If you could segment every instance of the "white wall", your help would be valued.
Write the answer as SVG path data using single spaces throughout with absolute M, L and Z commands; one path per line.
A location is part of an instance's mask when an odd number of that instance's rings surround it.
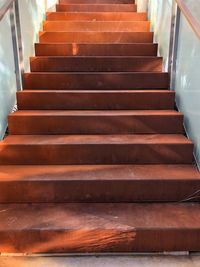
M 138 12 L 146 12 L 147 10 L 148 4 L 148 0 L 136 0 L 135 3 L 137 4 L 137 8 Z
M 38 33 L 42 28 L 42 21 L 44 20 L 45 16 L 45 11 L 54 8 L 56 1 L 57 0 L 22 0 L 24 1 L 19 1 L 20 11 L 21 26 L 22 32 L 23 47 L 24 55 L 24 63 L 25 71 L 29 71 L 29 57 L 30 55 L 34 55 L 34 43 L 39 41 L 38 40 Z
M 167 71 L 168 65 L 168 58 L 169 46 L 170 36 L 171 18 L 172 4 L 172 0 L 149 0 L 148 3 L 148 13 L 149 19 L 151 22 L 151 29 L 154 33 L 154 42 L 158 43 L 158 53 L 163 57 L 164 65 L 163 67 L 165 71 Z
M 16 86 L 14 66 L 14 61 L 12 45 L 11 33 L 10 24 L 9 13 L 8 11 L 3 19 L 0 23 L 0 139 L 2 139 L 5 133 L 7 126 L 7 115 L 11 112 L 13 108 L 16 103 Z M 53 10 L 56 0 L 19 0 L 20 13 L 22 33 L 23 46 L 25 71 L 29 71 L 29 57 L 34 55 L 34 44 L 38 39 L 38 33 L 40 29 L 41 31 L 42 22 L 45 17 L 45 11 Z M 7 1 L 5 0 L 0 0 L 0 7 Z

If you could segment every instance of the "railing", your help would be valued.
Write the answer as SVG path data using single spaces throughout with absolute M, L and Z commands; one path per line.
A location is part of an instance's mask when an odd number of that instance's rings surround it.
M 200 40 L 200 26 L 198 22 L 194 17 L 187 6 L 186 5 L 183 0 L 174 0 L 172 6 L 171 30 L 170 39 L 169 52 L 168 71 L 171 77 L 170 86 L 171 89 L 174 89 L 175 85 L 176 64 L 177 52 L 178 42 L 179 32 L 180 22 L 180 18 L 181 12 L 182 12 L 189 24 L 191 28 Z
M 190 11 L 187 7 L 183 0 L 176 0 L 177 5 L 180 10 L 184 15 L 189 23 L 191 27 L 198 37 L 200 40 L 200 26 L 199 24 Z
M 22 90 L 22 74 L 24 70 L 23 63 L 22 39 L 21 34 L 20 18 L 19 13 L 19 7 L 18 0 L 7 0 L 0 10 L 0 22 L 4 17 L 7 12 L 10 12 L 10 21 L 12 38 L 13 48 L 14 58 L 15 68 L 16 82 L 17 90 Z
M 170 88 L 176 92 L 176 105 L 179 111 L 184 114 L 184 125 L 186 134 L 193 142 L 195 146 L 194 149 L 194 155 L 197 165 L 200 171 L 200 138 L 199 140 L 200 132 L 200 90 L 199 86 L 200 78 L 199 72 L 200 64 L 200 23 L 197 16 L 193 15 L 200 9 L 200 5 L 199 1 L 195 1 L 174 0 L 172 8 L 170 41 L 168 59 L 168 70 L 170 74 Z M 192 8 L 196 6 L 197 11 Z M 163 47 L 159 49 L 162 51 Z

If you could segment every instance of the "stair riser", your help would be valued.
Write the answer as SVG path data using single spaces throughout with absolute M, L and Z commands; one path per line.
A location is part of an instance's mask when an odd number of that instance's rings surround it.
M 113 90 L 118 89 L 167 89 L 169 85 L 169 77 L 167 73 L 108 73 L 93 73 L 95 74 L 87 73 L 50 73 L 28 73 L 24 75 L 24 88 L 29 89 L 49 89 L 77 89 L 79 90 L 84 89 L 88 90 L 92 89 L 105 90 L 109 89 Z
M 179 134 L 183 133 L 183 119 L 182 115 L 170 116 L 172 115 L 160 116 L 153 115 L 125 116 L 102 116 L 104 115 L 96 116 L 58 116 L 54 115 L 50 116 L 28 116 L 13 116 L 13 115 L 9 117 L 9 134 L 29 134 L 48 134 L 116 134 Z M 165 122 L 163 125 L 163 121 Z
M 47 14 L 47 20 L 51 20 L 56 21 L 54 20 L 73 21 L 100 21 L 146 21 L 147 19 L 147 13 L 126 12 L 76 12 L 50 12 L 48 13 Z
M 84 202 L 94 202 L 98 203 L 115 202 L 171 202 L 181 201 L 188 198 L 191 195 L 199 190 L 200 182 L 197 180 L 190 180 L 186 181 L 182 180 L 144 180 L 146 181 L 140 180 L 131 181 L 121 180 L 122 181 L 114 180 L 105 180 L 94 181 L 84 180 L 66 181 L 58 180 L 50 181 L 52 180 L 42 181 L 20 181 L 0 182 L 0 203 L 43 203 Z M 198 197 L 197 199 L 192 199 L 192 201 L 198 201 Z
M 136 2 L 133 0 L 59 0 L 59 4 L 133 4 Z
M 96 72 L 119 71 L 126 72 L 162 72 L 162 58 L 157 57 L 153 58 L 129 58 L 131 57 L 122 58 L 118 57 L 114 58 L 108 58 L 104 57 L 100 58 L 80 57 L 71 58 L 63 57 L 56 58 L 52 57 L 40 58 L 42 57 L 34 57 L 30 59 L 31 72 L 68 72 L 73 71 L 77 72 L 81 71 Z
M 156 56 L 157 54 L 157 44 L 35 44 L 35 52 L 36 56 Z
M 149 32 L 116 32 L 41 32 L 39 38 L 41 43 L 54 43 L 52 44 L 61 43 L 83 43 L 88 44 L 97 43 L 101 44 L 112 43 L 152 43 L 153 41 L 153 33 Z
M 1 148 L 2 152 L 0 156 L 0 165 L 19 164 L 38 164 L 42 165 L 49 164 L 122 164 L 181 164 L 192 163 L 193 157 L 193 144 L 166 144 L 114 144 L 80 144 L 68 145 L 63 143 L 57 145 L 52 143 L 48 145 L 39 144 L 41 145 L 8 145 Z
M 137 6 L 134 4 L 92 4 L 94 5 L 88 4 L 68 4 L 63 5 L 60 4 L 56 5 L 56 11 L 59 12 L 136 12 L 137 10 Z
M 83 253 L 108 252 L 152 252 L 175 251 L 200 251 L 200 229 L 168 229 L 170 230 L 156 229 L 149 230 L 143 229 L 134 229 L 131 227 L 127 227 L 127 230 L 121 229 L 96 229 L 92 230 L 80 229 L 58 230 L 60 229 L 40 231 L 37 228 L 31 231 L 24 230 L 18 231 L 13 231 L 5 230 L 0 232 L 0 240 L 1 238 L 0 248 L 1 252 L 8 253 L 20 253 L 28 252 L 32 253 L 47 252 Z
M 40 110 L 52 110 L 82 110 L 118 110 L 122 109 L 127 110 L 152 110 L 150 109 L 157 110 L 155 109 L 162 110 L 174 109 L 175 96 L 173 91 L 164 93 L 157 93 L 155 90 L 154 93 L 142 92 L 136 92 L 132 91 L 119 93 L 116 90 L 114 93 L 110 92 L 86 92 L 82 92 L 78 93 L 59 91 L 61 92 L 40 92 L 36 91 L 32 92 L 24 91 L 17 93 L 17 97 L 18 109 L 23 110 Z
M 145 21 L 133 22 L 121 22 L 123 21 L 115 22 L 83 22 L 85 21 L 76 22 L 70 21 L 72 22 L 54 21 L 46 21 L 43 26 L 43 30 L 52 32 L 59 31 L 75 32 L 76 31 L 86 31 L 109 32 L 118 32 L 122 31 L 127 32 L 148 32 L 150 29 L 150 22 Z

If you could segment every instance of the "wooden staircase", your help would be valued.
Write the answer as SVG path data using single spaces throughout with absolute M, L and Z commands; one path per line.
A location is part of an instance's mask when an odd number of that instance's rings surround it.
M 162 72 L 162 58 L 157 57 L 157 45 L 153 43 L 153 39 L 146 13 L 136 13 L 137 7 L 132 0 L 60 0 L 56 12 L 47 13 L 47 19 L 44 23 L 44 31 L 40 33 L 40 42 L 35 45 L 36 56 L 30 59 L 31 73 L 24 73 L 24 90 L 17 93 L 18 111 L 9 115 L 9 134 L 0 145 L 0 252 L 28 252 L 32 253 L 49 252 L 60 252 L 71 253 L 193 251 L 200 251 L 200 207 L 199 203 L 200 175 L 193 165 L 193 144 L 184 136 L 183 115 L 175 110 L 175 93 L 169 90 L 169 74 Z

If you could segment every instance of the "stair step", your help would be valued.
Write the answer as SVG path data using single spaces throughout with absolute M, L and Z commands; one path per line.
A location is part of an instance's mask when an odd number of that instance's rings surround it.
M 123 89 L 168 89 L 169 85 L 169 77 L 168 73 L 149 72 L 145 73 L 133 72 L 128 72 L 124 73 L 120 72 L 112 72 L 106 73 L 102 72 L 96 73 L 86 72 L 72 73 L 74 72 L 58 73 L 50 73 L 46 72 L 40 73 L 34 72 L 36 73 L 24 73 L 24 88 L 29 89 L 67 89 L 79 89 L 77 90 L 86 89 L 86 90 L 93 89 L 103 90 L 110 89 L 112 90 Z
M 31 57 L 30 61 L 31 71 L 34 72 L 77 72 L 81 71 L 96 72 L 108 72 L 112 71 L 133 72 L 162 72 L 162 57 L 121 57 L 117 56 L 113 57 L 106 57 L 98 56 L 93 57 L 89 56 L 87 57 L 83 56 L 71 57 L 57 57 L 53 56 L 53 57 L 48 56 L 46 57 Z
M 23 91 L 17 92 L 18 111 L 10 114 L 8 119 L 9 133 L 0 144 L 0 253 L 119 253 L 178 251 L 200 251 L 200 207 L 199 200 L 200 174 L 193 164 L 193 143 L 184 135 L 183 115 L 175 109 L 175 92 L 169 90 L 169 74 L 162 71 L 162 58 L 157 56 L 158 45 L 154 43 L 154 35 L 151 31 L 147 13 L 137 13 L 137 6 L 134 0 L 57 0 L 56 12 L 47 12 L 42 32 L 39 33 L 39 43 L 35 44 L 35 56 L 30 58 L 30 73 L 23 74 Z
M 164 134 L 178 134 L 184 133 L 183 128 L 183 116 L 181 113 L 174 111 L 139 110 L 131 111 L 106 111 L 108 110 L 100 111 L 85 111 L 81 110 L 71 111 L 62 111 L 56 110 L 52 111 L 36 110 L 34 111 L 20 111 L 10 114 L 9 119 L 9 133 L 12 134 L 22 135 L 31 134 L 73 134 L 157 134 L 155 133 Z
M 133 4 L 136 2 L 133 0 L 59 0 L 59 4 Z
M 39 204 L 1 204 L 0 223 L 0 250 L 5 253 L 12 252 L 25 252 L 29 253 L 48 252 L 67 252 L 71 253 L 92 252 L 140 252 L 187 251 L 200 251 L 200 204 L 153 204 L 109 203 L 103 204 L 99 203 L 63 204 Z
M 36 56 L 156 56 L 157 54 L 157 44 L 151 44 L 145 43 L 137 44 L 79 44 L 75 43 L 71 44 L 46 44 L 39 43 L 35 44 L 35 52 Z
M 4 166 L 0 166 L 0 203 L 32 203 L 41 202 L 45 203 L 50 202 L 54 203 L 63 202 L 131 202 L 184 201 L 199 201 L 199 194 L 198 194 L 200 183 L 200 175 L 194 166 L 190 165 L 84 165 L 78 166 L 46 165 L 40 166 L 22 165 Z
M 164 109 L 167 110 L 174 109 L 175 101 L 175 92 L 171 90 L 125 90 L 121 91 L 119 90 L 115 91 L 105 90 L 97 91 L 73 90 L 69 91 L 61 90 L 25 90 L 17 92 L 17 97 L 18 109 L 25 110 L 67 110 L 126 110 L 148 110 L 155 109 L 160 110 Z
M 156 134 L 152 135 L 148 134 L 149 135 L 11 135 L 4 139 L 0 144 L 0 165 L 7 165 L 11 164 L 15 165 L 22 164 L 28 165 L 37 164 L 43 165 L 52 164 L 73 164 L 71 165 L 78 164 L 82 165 L 85 164 L 191 164 L 193 160 L 193 144 L 187 138 L 182 135 L 163 135 Z
M 40 36 L 39 38 L 41 43 L 54 43 L 52 44 L 61 43 L 83 43 L 87 44 L 91 43 L 104 43 L 102 44 L 111 43 L 152 43 L 153 41 L 153 33 L 151 32 L 98 32 L 92 31 L 90 32 L 40 32 Z
M 57 4 L 56 7 L 56 11 L 59 12 L 136 12 L 137 10 L 137 5 L 133 4 L 91 4 Z
M 47 20 L 61 20 L 66 21 L 64 20 L 71 21 L 84 21 L 82 20 L 89 21 L 138 21 L 143 21 L 147 20 L 147 13 L 126 12 L 125 12 L 47 12 L 46 17 Z
M 88 31 L 107 32 L 105 31 L 112 32 L 117 32 L 121 31 L 128 32 L 146 32 L 150 31 L 150 22 L 148 21 L 95 21 L 45 21 L 43 24 L 43 30 L 52 32 L 59 31 L 75 32 L 78 31 Z

